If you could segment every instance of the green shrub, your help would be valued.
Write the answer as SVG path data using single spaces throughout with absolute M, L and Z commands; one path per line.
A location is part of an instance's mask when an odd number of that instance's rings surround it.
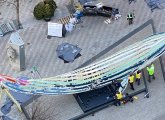
M 37 4 L 34 9 L 33 13 L 35 17 L 37 20 L 46 19 L 50 18 L 54 16 L 54 12 L 57 7 L 55 1 L 51 0 L 44 0 L 44 1 Z
M 54 16 L 54 11 L 51 6 L 52 5 L 46 4 L 45 4 L 44 8 L 45 14 L 44 15 L 44 19 L 47 18 L 52 18 L 50 17 Z
M 54 0 L 44 0 L 44 3 L 47 4 L 51 5 L 51 6 L 54 10 L 58 7 L 57 6 Z
M 39 20 L 43 19 L 44 17 L 44 4 L 45 3 L 41 2 L 37 4 L 34 9 L 33 13 L 36 19 Z

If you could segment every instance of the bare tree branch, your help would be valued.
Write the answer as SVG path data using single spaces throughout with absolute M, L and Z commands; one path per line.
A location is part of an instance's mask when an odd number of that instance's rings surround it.
M 55 109 L 52 105 L 47 106 L 46 104 L 41 101 L 36 101 L 38 102 L 34 101 L 33 102 L 31 105 L 31 109 L 29 111 L 28 109 L 28 113 L 30 116 L 30 120 L 51 120 L 53 116 L 53 113 Z

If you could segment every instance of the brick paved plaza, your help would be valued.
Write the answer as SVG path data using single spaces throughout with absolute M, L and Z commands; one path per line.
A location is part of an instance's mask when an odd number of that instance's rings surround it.
M 8 63 L 6 53 L 6 45 L 11 34 L 8 34 L 3 37 L 0 37 L 0 48 L 1 52 L 0 63 L 0 73 L 14 76 L 21 75 L 28 75 L 32 67 L 35 66 L 37 67 L 42 77 L 49 77 L 57 75 L 68 72 L 76 68 L 88 60 L 96 55 L 109 46 L 113 45 L 115 43 L 123 37 L 150 19 L 153 19 L 156 32 L 165 32 L 165 14 L 164 16 L 165 9 L 160 10 L 156 9 L 153 13 L 143 0 L 138 0 L 134 3 L 128 4 L 127 0 L 101 0 L 103 3 L 112 7 L 118 8 L 121 13 L 122 17 L 118 20 L 108 25 L 103 22 L 108 18 L 98 16 L 92 17 L 94 16 L 83 17 L 83 26 L 85 27 L 76 26 L 72 33 L 67 33 L 66 37 L 62 38 L 52 37 L 51 39 L 47 39 L 47 23 L 44 21 L 38 21 L 34 19 L 33 14 L 33 9 L 36 4 L 40 0 L 22 0 L 21 3 L 20 12 L 21 22 L 23 26 L 23 29 L 19 31 L 22 38 L 25 43 L 26 59 L 26 70 L 22 72 L 19 72 L 12 70 Z M 111 106 L 92 115 L 86 116 L 83 120 L 165 120 L 165 95 L 164 93 L 165 89 L 165 85 L 163 75 L 160 68 L 160 64 L 159 60 L 155 60 L 156 74 L 156 80 L 151 83 L 147 83 L 149 88 L 150 98 L 144 98 L 144 93 L 138 95 L 138 100 L 135 100 L 135 102 L 126 104 L 119 107 Z M 83 112 L 72 95 L 63 95 L 59 96 L 43 96 L 38 99 L 42 101 L 47 105 L 52 105 L 55 109 L 53 113 L 53 120 L 66 120 L 83 113 Z M 80 57 L 76 59 L 73 63 L 64 64 L 62 60 L 58 58 L 56 54 L 56 50 L 57 46 L 64 42 L 68 42 L 77 45 L 82 49 Z M 109 56 L 126 46 L 142 39 L 149 35 L 153 34 L 152 26 L 149 25 L 144 29 L 136 34 L 132 37 L 115 48 L 111 51 L 99 58 L 92 61 L 94 62 L 100 60 Z M 0 6 L 0 23 L 10 20 L 15 19 L 14 7 L 12 5 L 8 6 Z M 57 21 L 57 19 L 70 14 L 66 7 L 68 0 L 56 0 L 57 2 L 58 8 L 55 13 L 55 17 L 51 21 Z M 14 120 L 26 120 L 25 116 L 17 111 L 16 107 L 14 105 L 11 112 L 7 115 Z M 134 10 L 135 10 L 135 19 L 134 24 L 129 26 L 126 17 L 127 13 Z M 25 108 L 28 109 L 32 104 L 28 106 Z M 0 103 L 4 103 L 5 96 L 2 102 Z M 164 65 L 165 63 L 165 59 L 163 59 Z

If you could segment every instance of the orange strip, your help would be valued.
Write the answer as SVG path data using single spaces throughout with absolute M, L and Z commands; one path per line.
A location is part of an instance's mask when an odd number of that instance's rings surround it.
M 13 83 L 17 82 L 15 78 L 5 75 L 0 74 L 0 76 L 4 77 L 6 79 L 11 82 L 15 82 Z
M 17 81 L 15 80 L 17 79 L 13 78 L 7 76 L 5 77 L 8 81 L 16 83 L 15 82 Z

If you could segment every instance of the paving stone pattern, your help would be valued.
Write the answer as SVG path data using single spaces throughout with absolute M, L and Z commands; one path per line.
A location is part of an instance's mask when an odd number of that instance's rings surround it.
M 39 21 L 35 20 L 33 16 L 33 9 L 36 4 L 39 0 L 25 0 L 21 2 L 20 12 L 21 22 L 24 28 L 24 29 L 19 31 L 25 43 L 26 53 L 26 71 L 20 72 L 15 71 L 8 65 L 8 61 L 6 55 L 6 45 L 9 39 L 10 34 L 0 38 L 0 47 L 1 51 L 0 64 L 0 70 L 1 74 L 6 74 L 15 76 L 22 75 L 26 75 L 31 76 L 29 72 L 33 66 L 37 67 L 42 77 L 52 76 L 67 72 L 72 70 L 79 66 L 100 52 L 105 48 L 115 43 L 121 38 L 143 23 L 151 18 L 154 20 L 154 24 L 157 32 L 161 32 L 165 31 L 165 21 L 164 10 L 155 10 L 152 14 L 150 9 L 143 0 L 137 0 L 136 4 L 134 2 L 129 5 L 127 0 L 103 0 L 103 3 L 119 9 L 122 15 L 122 18 L 109 25 L 105 24 L 104 20 L 108 18 L 100 17 L 91 17 L 93 16 L 83 18 L 83 27 L 80 25 L 76 26 L 75 30 L 71 33 L 68 33 L 65 38 L 60 38 L 52 37 L 51 39 L 47 39 L 47 24 L 44 20 Z M 105 120 L 109 119 L 118 120 L 153 120 L 163 116 L 165 103 L 164 104 L 165 94 L 159 91 L 164 91 L 165 87 L 164 86 L 162 75 L 160 70 L 159 61 L 156 61 L 156 65 L 157 71 L 156 75 L 158 80 L 154 81 L 149 85 L 149 89 L 151 94 L 151 99 L 143 99 L 143 94 L 139 95 L 139 99 L 133 104 L 129 104 L 125 106 L 117 107 L 109 107 L 106 109 L 95 114 L 95 116 L 91 116 L 84 119 L 87 120 Z M 60 120 L 64 120 L 69 118 L 82 112 L 78 105 L 74 100 L 73 96 L 68 95 L 64 96 L 58 96 L 54 98 L 57 109 L 58 116 L 57 114 L 54 119 Z M 64 64 L 63 61 L 57 58 L 56 51 L 57 46 L 64 42 L 68 42 L 72 44 L 77 44 L 82 50 L 82 56 L 78 58 L 72 63 Z M 0 23 L 6 21 L 15 19 L 15 13 L 14 8 L 11 4 L 10 6 L 4 6 L 0 7 Z M 52 21 L 57 21 L 57 19 L 70 14 L 65 6 L 68 2 L 68 0 L 57 0 L 58 8 Z M 17 109 L 13 105 L 13 109 L 9 116 L 16 120 L 23 120 L 25 119 L 22 114 L 17 113 Z M 134 24 L 129 26 L 126 17 L 127 13 L 134 10 L 135 10 L 135 19 Z M 66 111 L 65 115 L 60 113 Z M 46 101 L 44 96 L 42 101 Z M 125 46 L 130 43 L 128 43 L 123 45 Z

